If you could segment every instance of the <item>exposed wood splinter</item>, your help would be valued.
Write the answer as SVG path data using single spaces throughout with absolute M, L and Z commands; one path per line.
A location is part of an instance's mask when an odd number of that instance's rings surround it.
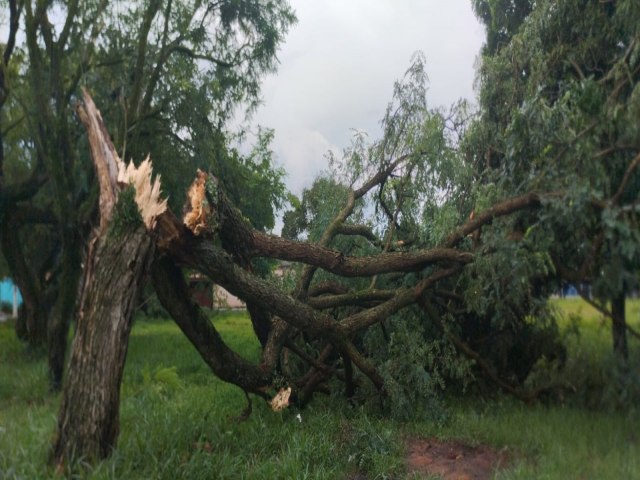
M 121 185 L 132 185 L 136 191 L 135 200 L 141 214 L 144 224 L 148 230 L 153 230 L 155 226 L 157 217 L 164 213 L 167 209 L 167 200 L 161 198 L 161 184 L 159 174 L 152 182 L 152 163 L 149 156 L 137 168 L 132 161 L 127 165 L 120 161 L 119 163 L 118 182 Z
M 289 406 L 289 399 L 292 392 L 292 387 L 282 388 L 270 402 L 269 402 L 273 411 L 277 412 L 283 410 Z
M 159 174 L 152 182 L 152 162 L 148 156 L 137 168 L 132 161 L 127 165 L 120 159 L 111 140 L 100 113 L 87 90 L 83 89 L 83 102 L 78 105 L 77 109 L 79 117 L 86 127 L 92 154 L 92 158 L 96 169 L 100 187 L 100 231 L 104 231 L 105 227 L 111 218 L 114 206 L 117 201 L 119 191 L 131 184 L 136 191 L 135 200 L 147 230 L 152 230 L 155 226 L 157 217 L 167 211 L 167 200 L 161 198 L 161 184 Z
M 199 236 L 202 232 L 206 230 L 207 224 L 207 216 L 211 213 L 211 208 L 206 198 L 206 186 L 207 174 L 198 169 L 196 178 L 191 185 L 187 194 L 187 203 L 185 207 L 184 224 L 194 235 Z

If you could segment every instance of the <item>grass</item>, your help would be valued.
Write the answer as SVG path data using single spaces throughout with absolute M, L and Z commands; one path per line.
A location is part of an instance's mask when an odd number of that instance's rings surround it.
M 247 421 L 239 423 L 235 420 L 247 403 L 241 390 L 215 379 L 173 322 L 140 320 L 134 325 L 122 387 L 121 432 L 118 446 L 111 458 L 82 473 L 81 478 L 108 479 L 290 478 L 341 479 L 363 470 L 372 478 L 404 478 L 403 444 L 409 436 L 456 438 L 475 444 L 484 443 L 510 451 L 514 460 L 511 468 L 498 474 L 498 479 L 640 479 L 640 416 L 636 411 L 616 412 L 558 404 L 526 406 L 510 398 L 452 400 L 444 423 L 421 421 L 403 423 L 381 418 L 360 407 L 349 407 L 339 399 L 320 397 L 305 410 L 274 413 L 262 401 L 255 400 L 253 413 Z M 0 324 L 0 478 L 53 478 L 53 472 L 46 467 L 47 451 L 54 431 L 60 396 L 47 393 L 45 360 L 41 355 L 26 352 L 8 324 Z M 579 300 L 559 300 L 555 302 L 567 318 L 562 325 L 569 332 L 569 314 L 579 317 L 580 336 L 570 336 L 570 358 L 596 353 L 602 363 L 610 356 L 610 329 L 590 307 Z M 218 314 L 213 320 L 226 340 L 250 359 L 257 359 L 260 348 L 252 336 L 250 323 L 243 313 Z M 640 301 L 630 302 L 629 316 L 638 327 Z M 631 350 L 637 355 L 639 343 L 629 338 Z

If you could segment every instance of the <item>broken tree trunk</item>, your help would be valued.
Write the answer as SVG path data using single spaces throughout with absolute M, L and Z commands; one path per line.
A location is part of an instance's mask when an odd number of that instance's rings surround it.
M 99 113 L 89 95 L 84 91 L 84 105 L 79 106 L 78 113 L 87 130 L 93 159 L 100 185 L 100 223 L 90 243 L 85 269 L 85 277 L 74 339 L 58 422 L 58 427 L 51 459 L 61 471 L 70 462 L 81 460 L 89 461 L 106 457 L 116 444 L 119 428 L 119 396 L 132 318 L 143 279 L 149 268 L 155 251 L 155 243 L 146 230 L 152 228 L 156 215 L 166 210 L 166 204 L 158 201 L 160 183 L 151 184 L 151 167 L 148 159 L 137 169 L 131 165 L 127 169 L 117 156 Z

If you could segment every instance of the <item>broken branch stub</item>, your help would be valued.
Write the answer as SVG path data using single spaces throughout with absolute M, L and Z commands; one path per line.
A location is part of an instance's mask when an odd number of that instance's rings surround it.
M 291 386 L 286 388 L 281 388 L 279 391 L 269 403 L 270 403 L 272 410 L 276 412 L 281 411 L 288 407 L 290 405 L 289 401 L 292 391 Z
M 107 132 L 100 114 L 87 90 L 82 88 L 83 102 L 78 104 L 76 109 L 79 117 L 86 129 L 93 161 L 98 179 L 100 192 L 99 198 L 100 220 L 99 231 L 104 232 L 108 223 L 117 200 L 117 176 L 121 162 Z
M 219 199 L 218 181 L 216 177 L 203 171 L 198 169 L 194 180 L 189 188 L 185 205 L 183 209 L 183 224 L 196 236 L 210 236 L 214 234 L 220 226 Z
M 207 228 L 207 218 L 211 212 L 211 208 L 207 199 L 206 190 L 207 174 L 198 169 L 196 178 L 191 185 L 187 193 L 187 201 L 184 210 L 184 224 L 194 235 L 198 236 Z

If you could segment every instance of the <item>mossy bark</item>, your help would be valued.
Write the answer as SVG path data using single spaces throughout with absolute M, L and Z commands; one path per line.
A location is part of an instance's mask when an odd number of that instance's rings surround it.
M 76 332 L 72 348 L 51 458 L 59 471 L 65 471 L 66 466 L 81 461 L 90 462 L 107 457 L 115 446 L 118 439 L 120 387 L 126 356 L 133 315 L 143 280 L 149 269 L 155 252 L 155 241 L 149 233 L 137 203 L 137 192 L 133 186 L 135 177 L 118 184 L 118 172 L 121 164 L 99 113 L 89 95 L 84 92 L 84 105 L 80 105 L 78 111 L 81 120 L 86 126 L 93 159 L 100 187 L 100 222 L 90 242 L 84 268 L 83 283 L 76 320 Z M 150 187 L 143 182 L 139 188 Z
M 97 240 L 93 255 L 93 262 L 87 275 L 82 302 L 77 319 L 77 327 L 70 358 L 70 367 L 64 386 L 64 393 L 58 421 L 58 430 L 53 449 L 53 460 L 57 466 L 80 460 L 91 461 L 107 457 L 116 444 L 119 430 L 119 409 L 120 387 L 125 361 L 132 319 L 143 278 L 149 268 L 155 249 L 153 241 L 141 222 Z

